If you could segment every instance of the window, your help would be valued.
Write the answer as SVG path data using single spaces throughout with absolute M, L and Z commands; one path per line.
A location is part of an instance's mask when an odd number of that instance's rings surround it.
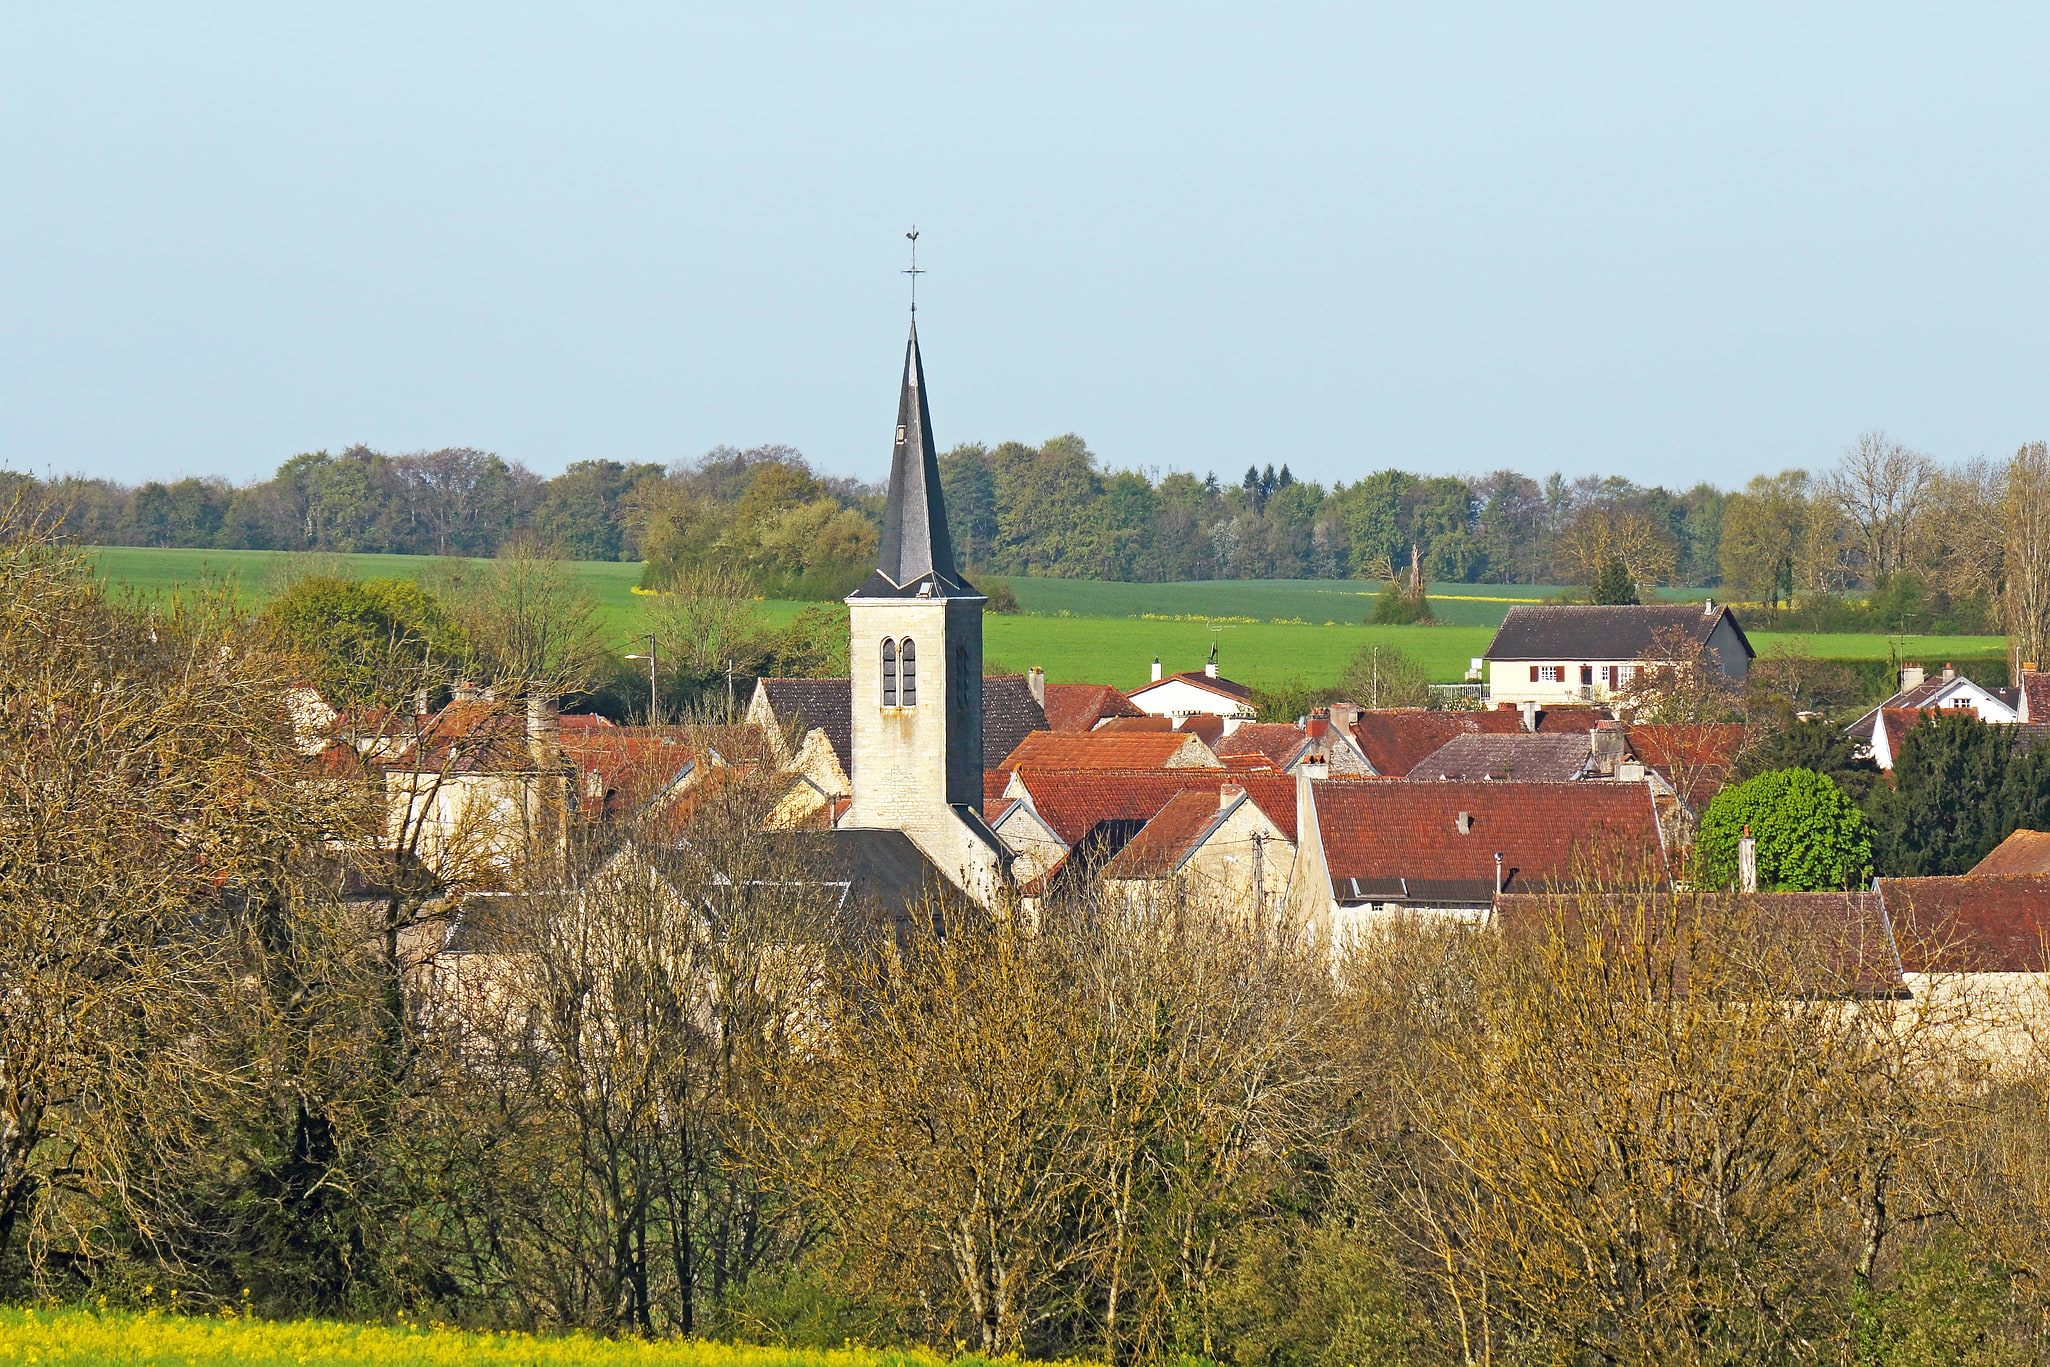
M 1594 683 L 1594 668 L 1590 665 L 1582 665 L 1580 669 L 1580 686 L 1585 687 L 1591 687 Z
M 897 705 L 898 662 L 896 645 L 893 640 L 885 638 L 881 645 L 882 675 L 882 706 L 893 707 Z
M 911 707 L 917 704 L 916 658 L 915 643 L 911 638 L 905 638 L 901 644 L 902 705 L 906 707 Z
M 1565 667 L 1561 665 L 1548 665 L 1542 666 L 1532 665 L 1531 670 L 1531 682 L 1539 682 L 1560 683 L 1564 681 L 1564 673 Z

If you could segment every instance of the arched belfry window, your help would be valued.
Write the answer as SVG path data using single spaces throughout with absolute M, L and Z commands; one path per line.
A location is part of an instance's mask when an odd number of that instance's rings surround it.
M 907 637 L 902 641 L 900 653 L 902 677 L 902 704 L 908 708 L 917 704 L 916 658 L 915 642 Z
M 898 660 L 896 644 L 893 640 L 886 638 L 881 642 L 882 706 L 893 707 L 897 705 L 898 671 Z

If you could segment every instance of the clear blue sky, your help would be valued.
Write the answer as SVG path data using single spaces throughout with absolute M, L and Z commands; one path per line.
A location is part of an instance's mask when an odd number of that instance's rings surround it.
M 921 321 L 939 443 L 1082 433 L 1109 464 L 1235 473 L 1270 460 L 1326 481 L 1380 468 L 1621 474 L 1643 482 L 1732 484 L 1790 463 L 1825 464 L 1861 429 L 1875 427 L 1950 459 L 2050 435 L 2050 17 L 2045 6 L 1455 6 L 755 5 L 11 5 L 0 31 L 0 464 L 137 479 L 195 473 L 251 479 L 301 449 L 475 444 L 549 473 L 580 457 L 677 460 L 719 443 L 788 442 L 839 473 L 884 474 L 904 327 L 903 230 L 921 228 Z

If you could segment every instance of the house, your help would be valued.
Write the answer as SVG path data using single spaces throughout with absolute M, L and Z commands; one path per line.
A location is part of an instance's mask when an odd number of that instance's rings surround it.
M 1924 718 L 1967 709 L 1987 724 L 2017 727 L 2013 738 L 2017 748 L 2027 749 L 2050 738 L 2050 713 L 2044 709 L 2050 698 L 2050 678 L 2031 670 L 2024 672 L 2021 683 L 2013 688 L 1985 688 L 1948 666 L 1931 678 L 1920 665 L 1903 666 L 1896 693 L 1852 722 L 1845 732 L 1857 743 L 1859 758 L 1871 758 L 1882 771 L 1893 768 L 1906 734 Z
M 1306 773 L 1297 779 L 1297 860 L 1289 898 L 1290 914 L 1322 943 L 1337 947 L 1349 938 L 1408 914 L 1472 925 L 1484 921 L 1498 893 L 1589 888 L 1663 890 L 1671 885 L 1664 840 L 1650 784 L 1629 783 L 1448 781 L 1427 783 L 1318 780 Z
M 1339 703 L 1334 708 L 1313 713 L 1299 724 L 1244 722 L 1213 745 L 1216 753 L 1228 766 L 1241 757 L 1262 757 L 1278 772 L 1293 773 L 1306 764 L 1323 765 L 1329 774 L 1337 776 L 1370 776 L 1375 772 L 1332 713 L 1348 718 L 1356 710 Z
M 1607 700 L 1625 692 L 1639 669 L 1650 663 L 1681 663 L 1655 660 L 1655 655 L 1681 640 L 1714 663 L 1724 677 L 1739 681 L 1746 676 L 1755 653 L 1730 608 L 1710 601 L 1703 604 L 1512 606 L 1485 653 L 1490 698 L 1498 705 L 1530 702 L 1541 706 Z
M 1570 734 L 1516 734 L 1461 734 L 1415 764 L 1405 777 L 1411 780 L 1453 781 L 1462 780 L 1568 782 L 1591 776 L 1613 777 L 1614 764 L 1607 775 L 1596 774 L 1597 752 L 1591 748 L 1588 737 Z M 1622 735 L 1611 732 L 1620 755 Z
M 1688 983 L 1690 930 L 1706 926 L 1718 932 L 1759 937 L 1759 952 L 1738 955 L 1739 969 L 1768 991 L 1797 999 L 1836 1001 L 1898 1001 L 1908 999 L 1885 906 L 1873 892 L 1760 893 L 1650 890 L 1637 892 L 1507 893 L 1495 899 L 1489 924 L 1497 933 L 1510 938 L 1541 937 L 1563 931 L 1640 954 L 1664 944 L 1676 982 Z M 1663 938 L 1678 930 L 1678 939 Z
M 1145 771 L 1073 770 L 1027 767 L 1010 772 L 999 797 L 991 803 L 991 823 L 1012 856 L 1014 874 L 1023 894 L 1035 899 L 1049 890 L 1048 876 L 1078 877 L 1110 860 L 1177 796 L 1185 792 L 1202 792 L 1214 797 L 1228 783 L 1271 799 L 1271 785 L 1293 782 L 1282 776 L 1237 775 L 1220 767 L 1157 768 Z
M 1220 910 L 1264 927 L 1276 923 L 1283 908 L 1294 863 L 1294 780 L 1277 777 L 1221 783 L 1214 793 L 1206 788 L 1185 790 L 1177 794 L 1102 867 L 1106 889 L 1136 906 L 1151 908 L 1190 906 Z
M 1251 687 L 1221 677 L 1214 659 L 1201 670 L 1163 676 L 1159 659 L 1153 660 L 1151 681 L 1129 695 L 1131 703 L 1145 713 L 1179 719 L 1195 716 L 1212 716 L 1222 719 L 1224 731 L 1228 732 L 1240 724 L 1257 718 L 1257 710 L 1253 705 Z
M 2037 1066 L 2050 1024 L 2050 874 L 1992 876 L 1975 874 L 1961 877 L 1879 878 L 1873 884 L 1890 920 L 1905 981 L 1918 1006 L 1961 1037 L 1982 1059 L 1996 1066 Z
M 1975 877 L 2050 874 L 2050 832 L 2017 829 L 1964 876 Z

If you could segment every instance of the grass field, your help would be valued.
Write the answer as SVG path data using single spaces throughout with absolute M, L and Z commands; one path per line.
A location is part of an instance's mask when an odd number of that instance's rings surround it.
M 1010 578 L 1025 613 L 985 618 L 985 657 L 1010 673 L 1038 665 L 1056 682 L 1105 682 L 1129 689 L 1146 681 L 1155 654 L 1168 672 L 1201 667 L 1215 639 L 1225 676 L 1267 688 L 1296 680 L 1317 688 L 1334 683 L 1347 660 L 1366 645 L 1393 646 L 1419 661 L 1435 681 L 1458 681 L 1514 601 L 1540 601 L 1557 590 L 1542 586 L 1432 585 L 1441 625 L 1375 628 L 1362 623 L 1371 610 L 1373 586 L 1345 581 L 1216 581 L 1152 585 Z M 156 596 L 206 582 L 230 581 L 243 600 L 255 607 L 291 577 L 313 568 L 370 576 L 432 577 L 434 558 L 392 555 L 297 555 L 279 552 L 176 550 L 106 547 L 87 552 L 113 587 Z M 1878 634 L 1760 633 L 1750 638 L 1761 654 L 1794 649 L 1821 658 L 1884 659 L 1895 651 L 1930 664 L 2000 655 L 2004 647 L 2000 637 L 1890 637 Z M 575 568 L 594 593 L 606 628 L 626 650 L 639 626 L 643 601 L 630 592 L 640 576 L 639 564 L 578 561 Z M 804 605 L 773 600 L 763 605 L 771 620 L 785 622 Z M 1671 590 L 1671 596 L 1705 597 L 1707 590 Z
M 950 1359 L 921 1351 L 820 1350 L 749 1347 L 701 1341 L 645 1342 L 464 1332 L 429 1326 L 361 1326 L 319 1321 L 270 1322 L 259 1320 L 123 1314 L 74 1309 L 48 1310 L 0 1309 L 0 1367 L 317 1367 L 620 1367 L 940 1367 L 943 1363 L 980 1364 L 981 1358 Z

